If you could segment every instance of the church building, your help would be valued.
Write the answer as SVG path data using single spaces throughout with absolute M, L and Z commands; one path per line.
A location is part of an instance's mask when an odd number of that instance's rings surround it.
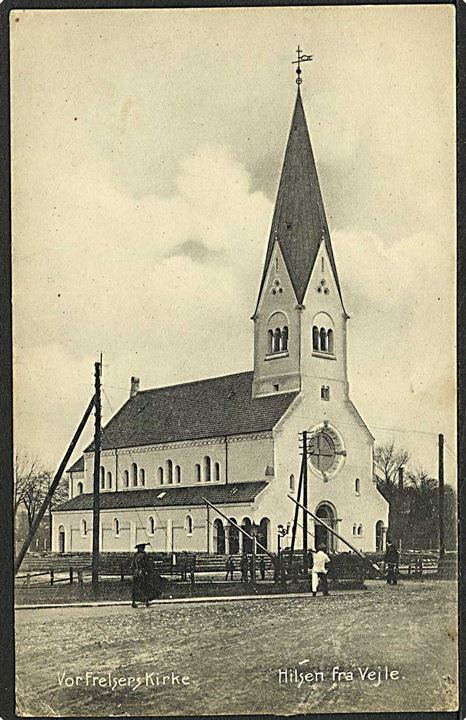
M 301 463 L 299 436 L 305 429 L 309 434 L 308 508 L 361 551 L 382 550 L 388 519 L 388 505 L 374 483 L 374 438 L 350 398 L 347 367 L 347 316 L 330 236 L 299 86 L 297 93 L 254 316 L 254 370 L 164 387 L 140 390 L 138 378 L 132 378 L 129 398 L 102 431 L 100 478 L 100 547 L 102 552 L 130 552 L 140 542 L 150 543 L 150 551 L 232 553 L 250 551 L 250 541 L 237 530 L 239 525 L 249 532 L 253 522 L 258 528 L 258 542 L 275 553 L 279 525 L 289 530 L 289 543 L 295 506 L 287 496 L 296 497 Z M 70 499 L 53 512 L 53 549 L 57 552 L 91 552 L 94 454 L 92 444 L 68 471 Z M 345 545 L 317 523 L 309 522 L 309 531 L 317 542 L 326 541 L 330 549 L 345 550 Z M 205 503 L 205 498 L 233 521 L 233 525 Z M 299 527 L 296 546 L 303 547 Z

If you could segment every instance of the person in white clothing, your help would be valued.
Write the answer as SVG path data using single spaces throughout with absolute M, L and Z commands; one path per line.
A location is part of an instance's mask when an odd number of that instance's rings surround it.
M 327 549 L 325 545 L 320 545 L 317 551 L 314 555 L 311 576 L 311 588 L 313 596 L 316 596 L 319 586 L 324 595 L 329 595 L 327 577 L 328 567 L 327 567 L 330 562 L 330 558 L 327 554 Z

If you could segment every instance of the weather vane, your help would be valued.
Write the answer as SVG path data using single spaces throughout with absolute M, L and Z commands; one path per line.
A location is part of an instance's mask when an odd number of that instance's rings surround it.
M 302 71 L 300 66 L 302 62 L 310 61 L 314 60 L 312 55 L 307 55 L 301 54 L 301 50 L 298 44 L 297 54 L 299 58 L 291 63 L 299 65 L 296 70 L 297 77 L 296 82 L 298 86 L 302 83 L 302 79 L 300 76 Z

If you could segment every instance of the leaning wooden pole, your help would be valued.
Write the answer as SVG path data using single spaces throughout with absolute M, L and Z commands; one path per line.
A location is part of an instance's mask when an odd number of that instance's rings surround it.
M 379 567 L 373 563 L 360 551 L 342 536 L 338 533 L 321 519 L 302 504 L 296 501 L 292 496 L 288 495 L 288 498 L 293 502 L 298 505 L 302 510 L 313 518 L 329 531 L 332 534 L 340 540 L 346 545 L 362 559 L 370 564 L 372 568 L 382 575 L 383 574 Z
M 99 579 L 99 555 L 100 549 L 99 545 L 100 537 L 100 463 L 101 441 L 101 364 L 98 361 L 95 365 L 95 422 L 94 445 L 94 463 L 93 486 L 93 533 L 92 538 L 93 542 L 92 547 L 92 585 L 95 590 L 97 588 Z
M 17 573 L 33 538 L 42 519 L 46 511 L 50 504 L 53 495 L 60 481 L 64 471 L 76 446 L 80 436 L 91 413 L 94 406 L 95 398 L 93 397 L 90 402 L 66 452 L 54 478 L 48 490 L 47 494 L 39 511 L 33 523 L 17 557 L 15 563 L 15 573 Z

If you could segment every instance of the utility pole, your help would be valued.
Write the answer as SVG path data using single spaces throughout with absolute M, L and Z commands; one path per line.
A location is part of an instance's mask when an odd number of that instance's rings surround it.
M 308 503 L 308 435 L 307 431 L 303 431 L 303 451 L 304 455 L 303 472 L 303 504 L 307 509 Z M 305 575 L 307 575 L 308 569 L 308 520 L 307 513 L 303 511 L 303 525 L 302 529 L 303 533 L 303 571 Z
M 99 562 L 100 520 L 100 463 L 101 441 L 101 374 L 102 362 L 95 362 L 95 421 L 94 444 L 94 464 L 93 487 L 93 531 L 92 562 L 92 587 L 97 590 L 99 579 Z
M 444 525 L 444 438 L 443 434 L 438 434 L 438 472 L 439 494 L 439 544 L 440 558 L 444 558 L 445 552 Z

